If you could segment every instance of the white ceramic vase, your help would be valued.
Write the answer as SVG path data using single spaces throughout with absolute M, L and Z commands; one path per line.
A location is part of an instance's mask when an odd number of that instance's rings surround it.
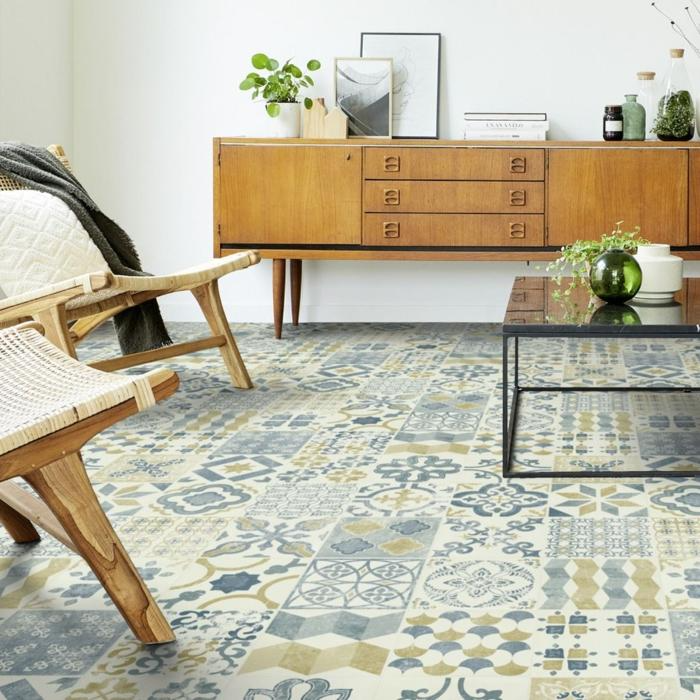
M 298 138 L 300 135 L 301 107 L 300 103 L 278 103 L 280 111 L 277 117 L 270 118 L 273 123 L 274 136 L 280 138 Z
M 670 245 L 664 244 L 639 245 L 635 256 L 642 270 L 642 284 L 634 300 L 650 303 L 667 303 L 673 300 L 674 294 L 682 288 L 683 270 L 683 259 L 670 254 Z

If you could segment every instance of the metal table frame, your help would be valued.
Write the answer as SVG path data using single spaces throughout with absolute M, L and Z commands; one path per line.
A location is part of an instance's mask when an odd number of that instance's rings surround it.
M 521 338 L 578 338 L 588 340 L 592 338 L 666 339 L 698 337 L 696 332 L 654 332 L 653 326 L 642 332 L 625 332 L 625 327 L 614 327 L 615 331 L 605 332 L 602 327 L 597 327 L 595 332 L 586 333 L 566 331 L 552 331 L 545 333 L 539 333 L 531 328 L 525 333 L 512 332 L 504 327 L 502 334 L 503 344 L 502 366 L 503 448 L 503 477 L 508 478 L 614 478 L 624 479 L 639 477 L 679 477 L 700 476 L 700 469 L 669 472 L 661 470 L 623 470 L 606 472 L 586 470 L 580 471 L 552 471 L 548 470 L 514 471 L 512 462 L 520 395 L 527 392 L 551 393 L 580 392 L 616 393 L 620 392 L 637 393 L 655 392 L 662 393 L 694 393 L 700 391 L 700 387 L 658 387 L 650 386 L 640 387 L 630 386 L 596 387 L 576 386 L 540 386 L 522 387 L 519 382 L 519 342 Z M 509 340 L 514 339 L 513 399 L 509 400 L 510 389 L 509 376 Z

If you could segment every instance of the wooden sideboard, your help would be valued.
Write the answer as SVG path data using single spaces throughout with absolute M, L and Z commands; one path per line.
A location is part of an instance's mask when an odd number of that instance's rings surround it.
M 669 242 L 684 258 L 700 260 L 700 142 L 479 142 L 428 140 L 326 140 L 214 138 L 214 254 L 218 256 L 246 248 L 257 248 L 263 257 L 273 258 L 273 304 L 276 337 L 281 337 L 287 259 L 290 260 L 292 322 L 298 324 L 302 259 L 502 260 L 545 260 L 555 258 L 559 247 L 580 238 L 597 238 L 622 219 L 628 227 L 640 226 L 644 236 L 656 242 Z

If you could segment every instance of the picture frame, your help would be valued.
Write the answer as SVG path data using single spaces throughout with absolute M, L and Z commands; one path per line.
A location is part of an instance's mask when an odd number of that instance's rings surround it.
M 388 56 L 393 59 L 393 114 L 392 133 L 395 138 L 438 138 L 439 128 L 439 110 L 441 67 L 441 33 L 416 33 L 362 32 L 361 36 L 360 53 L 361 57 Z
M 379 57 L 368 58 L 356 57 L 339 57 L 334 60 L 334 101 L 348 117 L 348 138 L 392 138 L 393 78 L 393 63 L 391 58 Z

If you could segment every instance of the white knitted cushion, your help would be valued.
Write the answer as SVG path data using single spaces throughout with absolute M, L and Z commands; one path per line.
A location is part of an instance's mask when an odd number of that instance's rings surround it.
M 30 292 L 44 286 L 80 275 L 109 269 L 104 258 L 74 214 L 64 202 L 54 196 L 33 190 L 0 191 L 0 286 L 7 296 Z

